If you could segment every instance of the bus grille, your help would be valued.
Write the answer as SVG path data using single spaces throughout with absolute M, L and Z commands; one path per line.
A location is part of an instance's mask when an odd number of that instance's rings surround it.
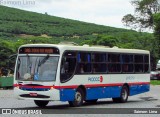
M 51 89 L 47 88 L 30 88 L 20 87 L 22 88 L 18 88 L 24 91 L 49 91 Z
M 37 96 L 32 96 L 29 94 L 23 94 L 21 95 L 20 96 L 20 97 L 31 98 L 50 98 L 50 96 L 48 96 L 37 94 Z

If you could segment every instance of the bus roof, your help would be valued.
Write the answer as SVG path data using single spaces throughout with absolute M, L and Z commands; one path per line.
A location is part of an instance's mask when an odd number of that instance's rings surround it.
M 20 48 L 23 47 L 58 47 L 56 48 L 60 49 L 60 51 L 70 50 L 81 51 L 92 51 L 97 52 L 95 51 L 100 52 L 110 52 L 125 53 L 134 53 L 145 54 L 149 54 L 149 51 L 148 50 L 132 49 L 126 49 L 115 47 L 111 48 L 103 46 L 91 46 L 87 45 L 81 46 L 65 45 L 51 44 L 28 44 L 20 46 Z

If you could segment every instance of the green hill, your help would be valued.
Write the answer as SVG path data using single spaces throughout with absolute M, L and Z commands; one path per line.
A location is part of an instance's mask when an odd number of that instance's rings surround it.
M 42 14 L 31 12 L 21 10 L 13 8 L 6 7 L 4 6 L 0 6 L 0 37 L 17 37 L 18 35 L 26 37 L 26 35 L 40 36 L 44 37 L 57 38 L 77 38 L 88 39 L 92 36 L 94 36 L 100 34 L 110 34 L 112 35 L 116 33 L 129 32 L 130 30 L 123 29 L 110 27 L 106 26 L 99 25 L 88 23 L 72 20 L 58 17 L 52 16 L 46 14 Z M 21 34 L 26 34 L 24 35 L 20 35 Z
M 113 45 L 126 48 L 133 48 L 146 49 L 151 50 L 151 48 L 145 45 L 151 43 L 149 42 L 153 37 L 153 35 L 148 33 L 140 33 L 132 30 L 128 30 L 126 29 L 109 27 L 109 26 L 98 25 L 91 23 L 82 22 L 74 20 L 67 19 L 38 13 L 26 11 L 8 7 L 2 6 L 0 6 L 0 40 L 13 41 L 15 42 L 19 41 L 19 45 L 18 43 L 17 46 L 22 44 L 29 43 L 58 43 L 62 41 L 73 41 L 79 44 L 85 43 L 92 44 L 96 44 L 107 45 L 106 43 L 112 43 L 108 45 L 112 45 Z
M 74 20 L 68 19 L 52 16 L 45 14 L 36 13 L 8 7 L 2 6 L 0 4 L 0 47 L 1 51 L 0 54 L 1 56 L 0 61 L 4 61 L 9 55 L 17 52 L 17 49 L 20 45 L 28 43 L 58 43 L 62 41 L 71 41 L 75 42 L 79 44 L 89 44 L 116 46 L 123 48 L 136 48 L 141 49 L 150 50 L 152 57 L 155 58 L 157 57 L 157 47 L 158 47 L 155 39 L 154 38 L 153 34 L 148 33 L 136 32 L 136 31 L 119 28 L 110 27 L 108 26 L 98 25 L 91 23 L 82 22 Z M 7 64 L 3 62 L 1 62 L 0 67 L 5 65 Z

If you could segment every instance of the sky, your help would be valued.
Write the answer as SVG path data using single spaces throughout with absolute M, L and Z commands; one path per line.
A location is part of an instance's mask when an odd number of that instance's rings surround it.
M 133 14 L 134 12 L 134 7 L 130 4 L 131 0 L 0 0 L 0 4 L 3 5 L 11 7 L 13 7 L 25 10 L 30 11 L 41 13 L 46 13 L 50 15 L 66 18 L 71 19 L 87 22 L 92 23 L 108 26 L 120 28 L 126 28 L 121 21 L 124 15 L 129 14 Z

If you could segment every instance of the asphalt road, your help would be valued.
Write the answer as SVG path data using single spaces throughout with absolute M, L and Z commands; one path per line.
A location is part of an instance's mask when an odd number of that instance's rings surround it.
M 111 116 L 120 116 L 120 111 L 128 111 L 132 113 L 130 114 L 136 115 L 132 112 L 138 109 L 136 108 L 140 109 L 140 108 L 145 110 L 146 111 L 144 108 L 148 108 L 147 111 L 150 110 L 155 110 L 156 107 L 160 113 L 160 86 L 151 86 L 151 88 L 150 92 L 145 93 L 129 97 L 127 103 L 114 103 L 113 104 L 112 99 L 101 99 L 95 104 L 84 103 L 84 105 L 80 107 L 77 108 L 69 107 L 68 102 L 64 102 L 54 101 L 50 102 L 45 109 L 37 107 L 32 100 L 18 100 L 15 98 L 14 97 L 13 90 L 0 90 L 0 108 L 12 108 L 31 109 L 37 110 L 41 109 L 43 113 L 57 113 L 66 114 L 63 116 L 67 116 L 67 114 L 76 114 L 77 112 L 79 113 L 78 116 L 81 116 L 81 114 L 85 114 L 85 117 L 87 114 L 87 117 L 91 115 L 92 114 L 100 114 L 97 116 L 101 116 L 106 113 L 104 113 L 104 109 L 107 109 L 105 110 L 112 113 L 108 113 L 110 114 L 115 114 L 113 113 L 117 111 L 119 113 Z M 151 115 L 152 114 L 146 114 L 146 116 L 150 117 Z M 125 116 L 131 116 L 133 115 L 127 114 L 126 113 Z M 157 113 L 151 116 L 158 116 Z M 144 116 L 144 114 L 140 114 L 140 116 Z M 75 115 L 69 115 L 70 117 Z M 132 110 L 127 110 L 128 108 Z M 124 116 L 125 115 L 121 115 L 121 116 L 125 117 Z M 92 115 L 92 116 L 96 116 L 94 115 Z

